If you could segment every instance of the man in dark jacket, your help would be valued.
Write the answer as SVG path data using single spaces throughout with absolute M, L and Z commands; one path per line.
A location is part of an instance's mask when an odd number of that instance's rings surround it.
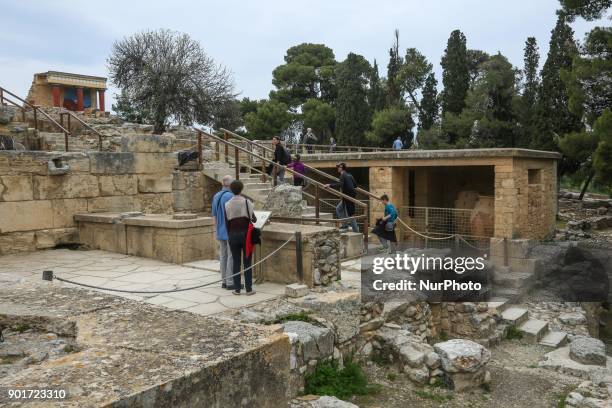
M 278 164 L 277 169 L 277 175 L 279 183 L 284 183 L 285 166 L 291 162 L 291 157 L 283 146 L 280 140 L 276 135 L 272 139 L 272 143 L 274 146 L 274 151 L 273 162 Z M 270 174 L 274 173 L 273 172 L 273 167 L 270 168 Z
M 356 191 L 357 183 L 351 174 L 347 171 L 345 163 L 340 163 L 335 166 L 340 174 L 338 182 L 331 183 L 326 185 L 328 187 L 339 188 L 342 193 L 353 198 L 356 196 Z M 338 219 L 355 216 L 355 203 L 343 198 L 337 206 L 336 209 L 336 215 Z M 354 219 L 350 221 L 353 232 L 359 232 L 358 226 L 356 220 Z M 341 230 L 348 230 L 348 223 L 343 223 Z

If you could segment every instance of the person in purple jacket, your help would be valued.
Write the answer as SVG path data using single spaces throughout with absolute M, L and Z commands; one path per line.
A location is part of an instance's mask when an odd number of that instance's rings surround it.
M 301 157 L 299 154 L 296 154 L 292 163 L 288 164 L 286 167 L 290 168 L 296 172 L 293 175 L 293 182 L 294 186 L 300 186 L 305 187 L 305 179 L 300 176 L 305 174 L 305 168 L 304 164 L 300 161 Z

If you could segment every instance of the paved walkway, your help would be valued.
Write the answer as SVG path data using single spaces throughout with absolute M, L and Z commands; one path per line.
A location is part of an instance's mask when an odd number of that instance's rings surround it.
M 57 276 L 77 282 L 108 288 L 128 290 L 163 290 L 189 287 L 217 281 L 220 277 L 218 261 L 201 261 L 183 265 L 183 266 L 150 259 L 96 250 L 85 251 L 80 250 L 57 249 L 10 255 L 0 257 L 0 273 L 15 274 L 33 280 L 42 280 L 42 270 L 52 270 Z M 255 285 L 256 294 L 252 296 L 241 295 L 237 297 L 229 291 L 221 288 L 219 283 L 214 283 L 210 286 L 192 290 L 159 295 L 129 294 L 118 292 L 106 292 L 115 295 L 175 309 L 188 311 L 202 315 L 210 315 L 271 299 L 283 294 L 286 286 L 267 282 Z M 54 284 L 69 286 L 75 285 L 54 281 Z

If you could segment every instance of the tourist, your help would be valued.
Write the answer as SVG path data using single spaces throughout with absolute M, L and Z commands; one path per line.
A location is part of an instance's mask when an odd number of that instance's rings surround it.
M 275 184 L 277 182 L 284 183 L 285 168 L 284 166 L 288 165 L 291 161 L 291 156 L 288 150 L 284 147 L 282 145 L 280 138 L 275 135 L 272 139 L 272 143 L 274 146 L 274 152 L 273 161 L 276 165 L 276 172 L 277 180 L 275 180 Z M 270 174 L 274 174 L 274 163 L 270 167 Z
M 381 252 L 387 252 L 391 254 L 395 253 L 397 240 L 395 232 L 395 227 L 398 216 L 396 208 L 390 202 L 387 194 L 382 194 L 381 199 L 384 205 L 384 217 L 377 219 L 375 228 L 371 231 L 378 236 L 382 246 L 380 249 Z
M 307 132 L 304 137 L 304 141 L 306 145 L 307 153 L 312 154 L 313 152 L 313 145 L 317 142 L 317 138 L 315 134 L 313 132 L 312 128 L 307 128 Z
M 342 193 L 353 198 L 356 196 L 356 190 L 357 184 L 354 178 L 348 171 L 345 163 L 340 163 L 335 166 L 340 174 L 339 181 L 325 185 L 328 187 L 339 188 Z M 343 198 L 336 207 L 336 215 L 339 219 L 351 217 L 355 215 L 355 202 Z M 355 219 L 352 219 L 350 222 L 353 232 L 359 232 L 359 228 Z M 340 230 L 348 230 L 348 223 L 344 222 Z
M 393 143 L 393 149 L 396 150 L 402 150 L 404 145 L 404 144 L 402 141 L 400 136 L 399 135 Z
M 233 274 L 233 294 L 240 295 L 242 286 L 241 281 L 241 259 L 244 270 L 244 275 L 246 294 L 251 295 L 256 294 L 252 287 L 252 280 L 251 257 L 249 250 L 250 245 L 247 244 L 247 235 L 249 228 L 250 222 L 256 222 L 253 203 L 241 194 L 244 186 L 242 182 L 238 180 L 233 180 L 230 185 L 230 189 L 234 196 L 225 204 L 226 223 L 228 235 L 228 239 L 233 261 L 232 276 Z
M 293 177 L 293 186 L 300 186 L 304 187 L 305 185 L 304 178 L 302 177 L 305 173 L 305 168 L 304 164 L 300 161 L 301 157 L 299 154 L 295 154 L 293 162 L 286 166 L 294 170 Z
M 231 278 L 232 264 L 232 256 L 228 241 L 228 236 L 225 219 L 225 203 L 229 201 L 233 196 L 229 187 L 233 179 L 231 175 L 225 175 L 222 179 L 222 189 L 214 195 L 212 203 L 212 212 L 215 222 L 216 236 L 219 246 L 219 253 L 220 269 L 222 281 L 222 287 L 229 290 L 234 289 L 233 284 L 233 279 Z
M 330 141 L 329 152 L 331 153 L 335 150 L 336 146 L 336 142 L 334 136 L 330 137 Z

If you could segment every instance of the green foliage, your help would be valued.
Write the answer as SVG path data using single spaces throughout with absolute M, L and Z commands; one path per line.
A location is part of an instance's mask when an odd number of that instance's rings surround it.
M 403 62 L 399 52 L 399 30 L 394 30 L 394 42 L 392 46 L 389 50 L 389 62 L 387 68 L 387 83 L 386 81 L 387 88 L 386 92 L 387 106 L 396 106 L 402 104 L 402 89 L 399 77 L 398 78 Z
M 430 74 L 433 68 L 432 64 L 427 61 L 426 57 L 415 48 L 408 48 L 402 65 L 397 77 L 401 85 L 403 91 L 407 93 L 411 101 L 420 112 L 421 107 L 416 95 L 419 90 L 423 87 L 427 78 Z
M 357 54 L 349 53 L 345 61 L 339 64 L 336 70 L 336 79 L 338 91 L 338 96 L 336 102 L 336 138 L 339 145 L 363 145 L 365 140 L 365 132 L 369 129 L 371 121 L 371 111 L 367 99 L 367 82 L 368 75 L 371 70 L 370 64 L 365 58 Z
M 593 132 L 599 141 L 599 144 L 594 154 L 593 164 L 598 180 L 603 183 L 612 186 L 612 110 L 606 109 L 594 124 L 593 128 Z
M 66 353 L 72 353 L 77 351 L 75 347 L 69 344 L 63 348 L 63 351 Z
M 537 100 L 538 91 L 540 84 L 538 73 L 539 59 L 539 51 L 535 37 L 528 37 L 525 44 L 524 53 L 524 66 L 522 72 L 522 95 L 516 99 L 515 110 L 521 127 L 517 136 L 517 147 L 529 147 L 534 134 L 537 132 L 534 116 Z
M 280 136 L 291 124 L 293 117 L 284 103 L 274 100 L 267 100 L 259 103 L 255 112 L 251 112 L 246 114 L 244 119 L 247 130 L 247 136 L 252 139 L 269 139 L 275 136 Z
M 402 107 L 392 107 L 376 112 L 373 117 L 372 124 L 372 131 L 366 133 L 366 137 L 373 145 L 382 146 L 391 146 L 394 140 L 399 136 L 404 140 L 412 141 L 412 132 L 411 130 L 414 125 L 409 109 Z M 404 148 L 409 148 L 409 146 L 404 146 Z
M 370 358 L 372 362 L 373 362 L 380 367 L 383 367 L 388 366 L 391 364 L 391 360 L 389 358 L 388 354 L 383 353 L 379 352 L 374 352 Z
M 374 60 L 372 68 L 370 71 L 369 80 L 369 88 L 367 96 L 368 102 L 372 111 L 375 112 L 384 109 L 386 105 L 386 99 L 384 87 L 385 87 L 384 81 L 380 78 L 379 74 L 378 67 L 376 60 Z
M 305 393 L 309 394 L 333 396 L 345 400 L 354 395 L 366 395 L 378 392 L 380 387 L 373 384 L 369 384 L 360 366 L 350 361 L 347 361 L 344 368 L 340 369 L 336 361 L 326 361 L 318 364 L 314 372 L 306 377 Z
M 122 90 L 116 97 L 116 103 L 112 105 L 112 109 L 117 116 L 121 119 L 128 122 L 142 124 L 150 120 L 150 114 L 146 110 L 142 111 L 136 107 L 136 102 L 131 100 L 126 90 Z
M 470 88 L 475 84 L 481 73 L 481 65 L 485 62 L 490 58 L 489 54 L 483 51 L 474 49 L 467 49 L 467 58 L 468 68 L 470 83 Z
M 509 326 L 506 335 L 506 339 L 511 340 L 520 340 L 523 338 L 523 334 L 519 329 L 514 326 Z
M 302 109 L 303 126 L 306 128 L 311 127 L 315 134 L 320 136 L 319 143 L 325 140 L 330 136 L 331 136 L 334 130 L 336 113 L 334 108 L 329 104 L 317 99 L 309 99 L 303 104 Z
M 428 130 L 437 122 L 439 113 L 439 106 L 437 92 L 437 81 L 433 72 L 427 76 L 422 93 L 421 103 L 419 113 L 419 129 Z
M 561 77 L 561 71 L 571 69 L 573 60 L 577 52 L 577 48 L 573 38 L 573 31 L 561 16 L 552 32 L 548 56 L 542 70 L 542 83 L 538 97 L 537 115 L 538 131 L 532 140 L 532 147 L 544 150 L 556 150 L 558 136 L 575 131 L 580 131 L 582 127 L 580 117 L 572 113 L 569 108 L 569 97 L 567 88 Z
M 334 75 L 334 68 L 337 63 L 333 51 L 323 44 L 303 43 L 288 49 L 285 58 L 285 64 L 276 67 L 273 72 L 273 83 L 278 90 L 272 91 L 270 97 L 284 103 L 291 108 L 294 109 L 305 103 L 308 99 L 315 98 L 330 102 L 335 98 Z
M 416 395 L 422 398 L 427 399 L 434 401 L 438 403 L 443 403 L 449 401 L 453 399 L 453 395 L 443 395 L 435 393 L 425 390 L 416 390 L 414 391 Z
M 390 381 L 395 381 L 397 378 L 397 374 L 392 372 L 387 374 L 387 379 Z
M 27 324 L 22 323 L 18 323 L 12 327 L 12 330 L 19 333 L 23 333 L 26 331 L 30 330 L 32 328 Z
M 305 312 L 301 311 L 296 313 L 291 313 L 284 316 L 282 316 L 272 322 L 271 323 L 271 324 L 275 324 L 284 323 L 290 321 L 299 321 L 308 322 L 310 323 L 315 321 Z
M 465 106 L 465 101 L 469 87 L 469 70 L 465 35 L 460 30 L 455 30 L 451 34 L 448 40 L 446 49 L 441 61 L 441 65 L 443 69 L 442 80 L 444 88 L 441 96 L 442 102 L 442 109 L 444 113 L 449 113 L 460 114 Z
M 587 20 L 594 20 L 600 18 L 608 8 L 612 7 L 612 0 L 560 0 L 561 10 L 559 10 L 559 14 L 566 17 L 571 21 L 576 17 L 579 16 Z

